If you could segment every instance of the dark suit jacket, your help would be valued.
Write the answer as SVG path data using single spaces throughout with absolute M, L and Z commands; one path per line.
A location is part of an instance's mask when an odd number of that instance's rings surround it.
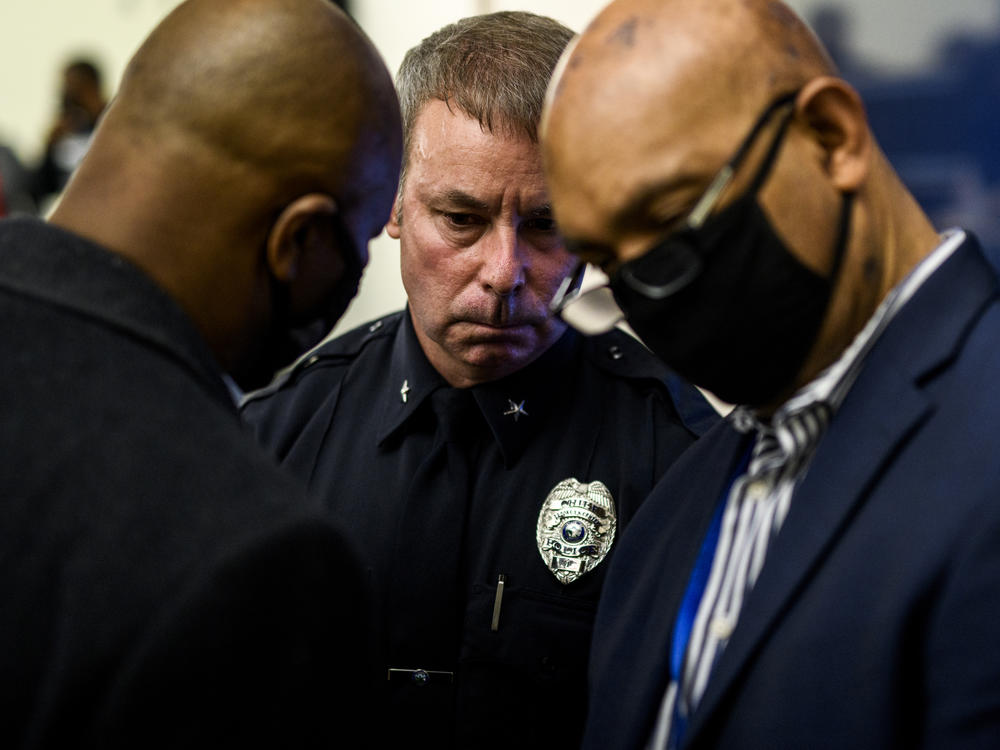
M 259 452 L 243 429 L 211 355 L 187 317 L 157 286 L 124 259 L 37 220 L 0 221 L 0 504 L 0 744 L 6 748 L 304 746 L 357 747 L 356 732 L 365 718 L 366 602 L 360 570 L 341 533 L 314 514 L 299 488 Z
M 795 493 L 791 509 L 689 727 L 685 748 L 1000 748 L 1000 426 L 1000 313 L 996 274 L 970 239 L 924 284 L 886 329 L 819 445 L 810 470 Z M 668 680 L 668 654 L 672 628 L 693 562 L 715 506 L 749 441 L 725 422 L 702 438 L 668 473 L 622 539 L 602 595 L 592 652 L 590 715 L 585 746 L 594 750 L 642 748 L 650 735 Z

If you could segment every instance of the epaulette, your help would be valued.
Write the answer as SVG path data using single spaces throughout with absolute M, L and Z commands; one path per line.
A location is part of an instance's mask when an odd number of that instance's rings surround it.
M 365 347 L 374 341 L 394 334 L 402 319 L 403 311 L 397 311 L 381 318 L 368 322 L 342 334 L 330 334 L 316 345 L 301 355 L 291 364 L 277 372 L 268 385 L 244 395 L 240 403 L 240 409 L 251 401 L 269 396 L 297 380 L 305 373 L 311 369 L 324 364 L 338 364 L 351 361 L 357 357 Z
M 720 419 L 719 413 L 699 390 L 675 373 L 634 336 L 617 328 L 605 334 L 589 337 L 586 348 L 588 358 L 600 368 L 621 378 L 655 380 L 665 387 L 682 422 L 694 435 L 702 435 Z
M 652 379 L 665 383 L 670 370 L 635 337 L 620 329 L 616 328 L 606 333 L 585 338 L 585 349 L 587 357 L 598 367 L 619 377 L 630 379 Z

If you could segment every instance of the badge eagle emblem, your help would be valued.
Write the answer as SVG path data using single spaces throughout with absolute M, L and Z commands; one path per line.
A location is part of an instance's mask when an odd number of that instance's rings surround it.
M 536 529 L 536 541 L 543 561 L 561 583 L 570 584 L 597 566 L 605 557 L 615 538 L 617 522 L 613 498 L 608 488 L 600 481 L 582 483 L 573 477 L 560 481 L 550 492 L 541 507 Z

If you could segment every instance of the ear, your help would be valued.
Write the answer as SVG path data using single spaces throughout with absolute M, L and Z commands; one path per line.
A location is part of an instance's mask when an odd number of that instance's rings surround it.
M 810 80 L 802 89 L 797 97 L 796 106 L 825 154 L 825 168 L 834 187 L 843 192 L 856 192 L 865 181 L 870 168 L 875 146 L 861 99 L 857 92 L 843 80 L 835 77 L 825 76 Z
M 272 227 L 267 239 L 266 254 L 266 261 L 273 276 L 280 281 L 290 283 L 296 279 L 300 265 L 310 245 L 318 239 L 313 235 L 329 222 L 316 222 L 317 217 L 331 217 L 337 214 L 337 204 L 331 196 L 319 193 L 311 193 L 300 197 L 285 207 Z
M 394 199 L 391 214 L 388 221 L 385 226 L 386 233 L 392 238 L 398 240 L 400 236 L 401 202 L 401 196 L 398 190 Z

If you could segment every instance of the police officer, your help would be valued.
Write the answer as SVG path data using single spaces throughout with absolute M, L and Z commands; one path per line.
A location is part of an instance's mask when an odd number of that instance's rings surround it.
M 592 621 L 609 554 L 636 508 L 671 462 L 715 419 L 715 412 L 696 390 L 667 371 L 637 341 L 618 331 L 587 340 L 549 314 L 549 304 L 573 262 L 553 224 L 536 133 L 548 80 L 573 32 L 553 20 L 522 12 L 502 12 L 463 20 L 434 33 L 406 55 L 397 79 L 404 117 L 404 170 L 388 232 L 399 241 L 408 308 L 321 345 L 270 388 L 247 397 L 243 413 L 287 468 L 306 478 L 365 551 L 381 601 L 388 713 L 386 747 L 574 747 L 582 731 L 585 711 L 585 677 Z

